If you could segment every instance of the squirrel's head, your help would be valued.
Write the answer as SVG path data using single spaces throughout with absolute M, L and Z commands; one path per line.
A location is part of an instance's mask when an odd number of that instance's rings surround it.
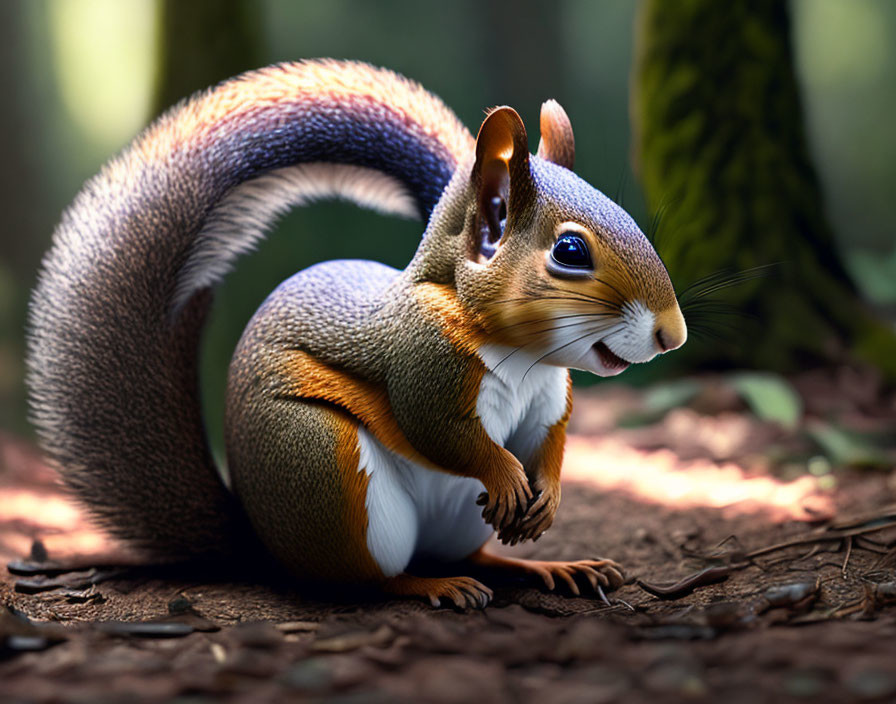
M 656 355 L 680 347 L 687 337 L 686 325 L 666 268 L 641 230 L 624 210 L 573 173 L 574 143 L 570 121 L 558 103 L 549 100 L 541 109 L 541 141 L 537 156 L 530 156 L 525 126 L 512 108 L 501 107 L 489 112 L 477 136 L 475 161 L 466 188 L 462 240 L 455 238 L 453 274 L 460 302 L 478 315 L 489 342 L 523 348 L 546 363 L 586 370 L 601 376 L 617 375 L 631 363 L 647 362 Z

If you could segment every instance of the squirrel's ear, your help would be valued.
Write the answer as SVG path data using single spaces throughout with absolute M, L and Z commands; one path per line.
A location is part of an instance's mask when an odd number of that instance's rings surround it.
M 492 245 L 491 253 L 503 234 L 505 218 L 511 222 L 522 214 L 534 200 L 535 189 L 530 170 L 527 134 L 522 120 L 516 111 L 509 107 L 504 106 L 493 109 L 485 119 L 478 133 L 476 144 L 476 159 L 472 174 L 472 181 L 477 195 L 480 225 L 477 229 L 483 240 L 474 244 L 474 248 L 490 259 L 487 246 Z
M 567 114 L 557 101 L 552 99 L 543 103 L 540 115 L 540 123 L 541 139 L 538 149 L 537 155 L 541 158 L 572 170 L 574 165 L 575 151 L 574 137 L 571 123 Z

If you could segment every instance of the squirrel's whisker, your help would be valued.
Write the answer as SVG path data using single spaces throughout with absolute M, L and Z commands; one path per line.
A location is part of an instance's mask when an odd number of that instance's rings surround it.
M 561 320 L 576 318 L 587 318 L 585 319 L 608 317 L 618 317 L 617 313 L 594 312 L 592 313 L 579 313 L 528 320 L 519 321 L 491 329 L 491 332 L 502 332 L 506 330 L 521 326 L 532 325 Z
M 535 366 L 546 358 L 553 355 L 562 350 L 592 335 L 601 333 L 613 326 L 608 326 L 603 329 L 591 330 L 558 347 L 554 348 L 541 356 L 530 365 L 524 374 L 520 383 L 522 383 L 528 374 Z

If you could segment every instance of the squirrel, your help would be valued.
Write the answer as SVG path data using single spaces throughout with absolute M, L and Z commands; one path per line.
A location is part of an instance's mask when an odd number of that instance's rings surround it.
M 258 550 L 259 543 L 296 578 L 313 583 L 372 586 L 387 594 L 465 607 L 483 607 L 493 596 L 489 587 L 463 572 L 494 571 L 600 596 L 623 583 L 622 568 L 612 560 L 536 561 L 498 556 L 484 548 L 495 532 L 505 544 L 538 538 L 551 525 L 560 500 L 560 471 L 571 401 L 570 367 L 609 377 L 685 343 L 686 327 L 669 275 L 647 238 L 624 210 L 573 173 L 574 137 L 568 116 L 555 100 L 542 105 L 538 154 L 530 155 L 524 123 L 510 106 L 489 110 L 475 139 L 442 100 L 397 73 L 352 61 L 306 60 L 251 71 L 195 95 L 163 114 L 86 184 L 60 219 L 30 304 L 27 362 L 31 415 L 43 447 L 69 488 L 102 527 L 156 559 L 225 561 Z M 419 247 L 403 272 L 371 261 L 329 261 L 302 270 L 278 286 L 250 320 L 231 360 L 224 413 L 228 486 L 217 469 L 206 439 L 199 397 L 198 348 L 213 286 L 288 208 L 329 196 L 427 223 Z M 455 564 L 459 576 L 416 576 L 406 569 L 418 557 Z

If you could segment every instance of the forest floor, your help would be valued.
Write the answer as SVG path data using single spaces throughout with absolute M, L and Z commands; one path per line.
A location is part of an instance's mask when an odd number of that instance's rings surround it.
M 578 392 L 565 462 L 563 500 L 555 524 L 539 542 L 502 550 L 513 555 L 565 560 L 608 555 L 624 565 L 629 580 L 604 603 L 597 596 L 548 593 L 523 584 L 501 584 L 485 611 L 436 610 L 419 601 L 327 602 L 289 586 L 257 584 L 250 573 L 229 581 L 153 568 L 118 568 L 127 555 L 94 530 L 54 484 L 53 475 L 30 445 L 0 436 L 0 558 L 12 566 L 0 579 L 0 701 L 45 702 L 189 701 L 512 702 L 802 701 L 894 701 L 896 691 L 896 487 L 892 441 L 896 424 L 896 399 L 867 374 L 844 370 L 807 373 L 789 382 L 711 376 L 643 392 L 612 384 Z M 83 564 L 113 565 L 81 571 L 53 571 L 80 553 Z

